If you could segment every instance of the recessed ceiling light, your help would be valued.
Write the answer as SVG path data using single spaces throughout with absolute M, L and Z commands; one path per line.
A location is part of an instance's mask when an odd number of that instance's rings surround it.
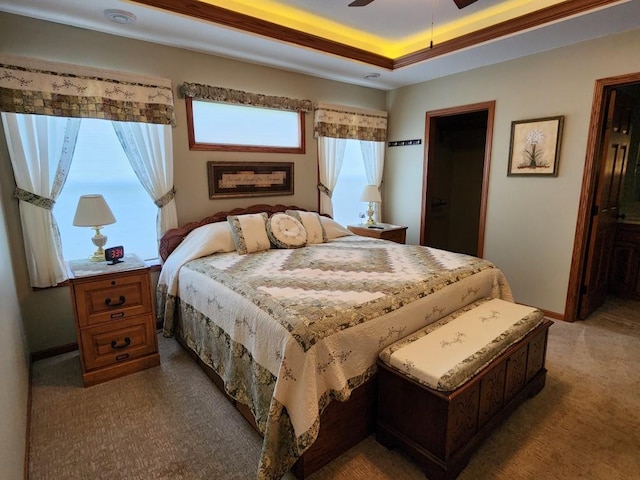
M 371 72 L 373 73 L 367 73 L 363 75 L 363 78 L 368 79 L 376 79 L 380 77 L 380 74 L 376 72 Z
M 108 9 L 103 12 L 106 17 L 111 21 L 115 23 L 122 24 L 130 24 L 136 22 L 136 16 L 132 13 L 127 11 L 114 9 Z

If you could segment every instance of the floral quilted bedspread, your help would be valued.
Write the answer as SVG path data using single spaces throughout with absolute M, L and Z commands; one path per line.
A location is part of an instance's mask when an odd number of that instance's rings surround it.
M 164 321 L 164 336 L 179 335 L 224 379 L 226 392 L 251 409 L 264 439 L 257 477 L 261 479 L 279 479 L 317 438 L 321 411 L 333 400 L 346 401 L 353 390 L 374 375 L 377 354 L 388 345 L 480 298 L 490 297 L 512 300 L 511 292 L 503 273 L 489 262 L 475 257 L 414 245 L 407 245 L 355 236 L 346 236 L 323 243 L 296 249 L 276 249 L 245 255 L 234 252 L 211 255 L 188 262 L 177 271 L 170 282 L 158 284 L 158 310 Z

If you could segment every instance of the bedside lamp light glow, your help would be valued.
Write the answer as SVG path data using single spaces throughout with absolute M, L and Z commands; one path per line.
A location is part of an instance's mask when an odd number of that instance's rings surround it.
M 91 261 L 105 261 L 103 248 L 107 241 L 107 237 L 103 235 L 100 231 L 105 225 L 114 224 L 116 220 L 113 214 L 103 196 L 98 194 L 89 194 L 80 197 L 73 222 L 73 226 L 88 227 L 95 229 L 95 234 L 92 238 L 92 242 L 97 248 L 90 258 Z

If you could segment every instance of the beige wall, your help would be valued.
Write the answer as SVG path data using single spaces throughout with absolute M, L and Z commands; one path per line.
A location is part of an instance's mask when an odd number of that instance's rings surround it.
M 7 14 L 0 13 L 0 52 L 162 77 L 171 79 L 174 87 L 185 81 L 201 83 L 258 93 L 348 105 L 365 108 L 384 109 L 386 94 L 382 91 L 336 82 L 218 57 L 118 37 Z M 306 116 L 307 154 L 301 155 L 207 152 L 192 152 L 188 150 L 185 105 L 184 100 L 176 98 L 177 125 L 174 131 L 174 154 L 176 198 L 179 224 L 184 224 L 220 210 L 257 203 L 286 203 L 314 209 L 317 205 L 317 162 L 316 143 L 312 134 L 312 114 Z M 16 260 L 16 278 L 31 352 L 75 342 L 75 334 L 68 288 L 59 288 L 34 292 L 28 287 L 16 201 L 11 198 L 14 185 L 4 137 L 0 133 L 0 179 L 3 189 L 2 200 L 6 206 L 10 235 L 11 252 Z M 206 177 L 206 162 L 212 160 L 237 161 L 294 161 L 295 193 L 291 196 L 209 201 Z
M 631 32 L 579 44 L 396 90 L 388 94 L 389 140 L 424 138 L 425 112 L 444 108 L 495 100 L 496 105 L 485 242 L 485 257 L 503 269 L 511 284 L 517 301 L 537 306 L 553 312 L 564 313 L 570 267 L 595 81 L 602 78 L 640 71 L 640 29 Z M 511 121 L 551 116 L 564 114 L 565 120 L 557 178 L 506 177 Z M 408 242 L 417 244 L 419 237 L 422 187 L 423 147 L 410 147 L 388 149 L 385 167 L 385 211 L 390 221 L 408 226 Z
M 28 355 L 16 290 L 12 259 L 5 254 L 0 264 L 0 409 L 0 470 L 2 478 L 8 480 L 19 480 L 24 478 L 24 464 L 27 426 L 28 370 Z M 0 251 L 8 252 L 7 224 L 4 208 L 0 203 Z
M 496 99 L 496 110 L 484 256 L 503 268 L 512 285 L 517 300 L 559 313 L 564 311 L 594 84 L 597 79 L 640 70 L 640 58 L 637 54 L 640 30 L 605 38 L 392 91 L 385 92 L 273 69 L 256 65 L 0 13 L 0 52 L 171 78 L 175 87 L 184 80 L 255 92 L 377 109 L 389 110 L 389 139 L 423 138 L 426 111 Z M 184 101 L 176 99 L 177 125 L 174 132 L 175 184 L 180 225 L 219 210 L 265 201 L 289 203 L 310 208 L 316 207 L 316 144 L 312 136 L 312 119 L 307 115 L 307 155 L 287 155 L 285 160 L 295 162 L 295 192 L 293 196 L 217 201 L 208 201 L 205 171 L 207 160 L 283 160 L 281 155 L 188 151 Z M 20 305 L 31 352 L 74 342 L 75 336 L 68 290 L 63 288 L 32 292 L 28 285 L 16 202 L 11 197 L 13 180 L 4 137 L 0 133 L 0 184 L 7 217 L 9 247 L 12 255 Z M 558 178 L 506 178 L 511 121 L 564 114 L 565 124 Z M 385 168 L 384 221 L 408 225 L 408 242 L 417 244 L 419 235 L 423 153 L 423 145 L 389 149 Z

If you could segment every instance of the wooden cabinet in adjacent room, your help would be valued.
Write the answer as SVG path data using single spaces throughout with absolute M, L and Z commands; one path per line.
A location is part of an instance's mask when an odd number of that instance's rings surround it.
M 613 254 L 610 283 L 612 293 L 624 298 L 629 298 L 640 300 L 640 224 L 628 223 L 618 223 L 616 230 L 616 237 Z

